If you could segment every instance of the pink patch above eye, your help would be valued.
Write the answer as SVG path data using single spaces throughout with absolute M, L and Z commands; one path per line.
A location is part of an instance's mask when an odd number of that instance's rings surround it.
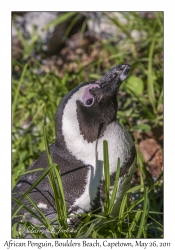
M 88 87 L 87 87 L 85 92 L 82 98 L 84 104 L 88 99 L 94 98 L 90 92 L 89 91 L 90 89 L 95 88 L 100 88 L 98 84 L 92 84 Z

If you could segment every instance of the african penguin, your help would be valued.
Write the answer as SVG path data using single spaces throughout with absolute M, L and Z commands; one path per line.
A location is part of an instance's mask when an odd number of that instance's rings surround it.
M 101 78 L 96 81 L 86 82 L 78 86 L 71 91 L 63 98 L 58 107 L 56 114 L 56 141 L 49 146 L 51 157 L 53 162 L 58 164 L 60 168 L 67 209 L 68 214 L 78 214 L 96 210 L 103 213 L 104 188 L 103 151 L 103 141 L 108 140 L 111 191 L 113 186 L 116 172 L 118 157 L 120 158 L 120 176 L 113 214 L 117 215 L 123 195 L 130 187 L 130 181 L 135 168 L 136 156 L 135 146 L 131 137 L 122 125 L 120 125 L 116 119 L 116 115 L 118 107 L 116 96 L 121 83 L 125 80 L 131 67 L 125 63 L 114 67 Z M 30 192 L 30 196 L 44 213 L 47 218 L 56 218 L 56 211 L 54 197 L 47 176 Z M 41 175 L 43 171 L 35 171 L 21 177 L 18 182 L 13 191 L 13 197 L 19 199 Z M 46 152 L 43 152 L 39 159 L 32 164 L 27 170 L 34 170 L 38 168 L 47 168 L 48 164 Z M 25 208 L 21 208 L 13 223 L 22 219 L 21 216 L 32 223 L 37 225 L 37 221 L 27 212 Z M 24 198 L 23 203 L 27 206 L 31 206 L 28 200 Z

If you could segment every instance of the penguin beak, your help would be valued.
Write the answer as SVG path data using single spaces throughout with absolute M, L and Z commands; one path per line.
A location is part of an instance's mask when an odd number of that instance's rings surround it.
M 101 90 L 101 94 L 103 95 L 110 94 L 116 94 L 121 84 L 126 78 L 127 77 L 130 70 L 131 66 L 127 64 L 122 64 L 116 66 L 109 71 L 100 79 L 95 82 L 97 84 L 99 84 Z

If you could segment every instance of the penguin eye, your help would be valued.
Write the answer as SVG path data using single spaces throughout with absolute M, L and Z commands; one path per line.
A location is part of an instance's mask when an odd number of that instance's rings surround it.
M 85 101 L 85 103 L 86 106 L 92 106 L 93 102 L 94 104 L 94 100 L 95 99 L 91 98 Z

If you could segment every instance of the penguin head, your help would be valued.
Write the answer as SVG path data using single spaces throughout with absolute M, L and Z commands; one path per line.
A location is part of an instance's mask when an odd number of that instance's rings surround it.
M 98 139 L 98 138 L 102 136 L 108 124 L 116 119 L 116 113 L 118 108 L 116 95 L 121 84 L 124 81 L 128 74 L 130 69 L 130 66 L 126 64 L 122 64 L 114 67 L 109 71 L 101 78 L 99 80 L 90 82 L 84 83 L 78 86 L 66 95 L 63 99 L 58 108 L 57 113 L 56 122 L 58 122 L 60 111 L 62 114 L 62 133 L 70 133 L 68 137 L 71 141 L 71 132 L 73 133 L 78 129 L 80 133 L 87 142 L 91 143 Z M 60 127 L 56 126 L 57 133 Z M 58 132 L 57 135 L 58 138 Z

